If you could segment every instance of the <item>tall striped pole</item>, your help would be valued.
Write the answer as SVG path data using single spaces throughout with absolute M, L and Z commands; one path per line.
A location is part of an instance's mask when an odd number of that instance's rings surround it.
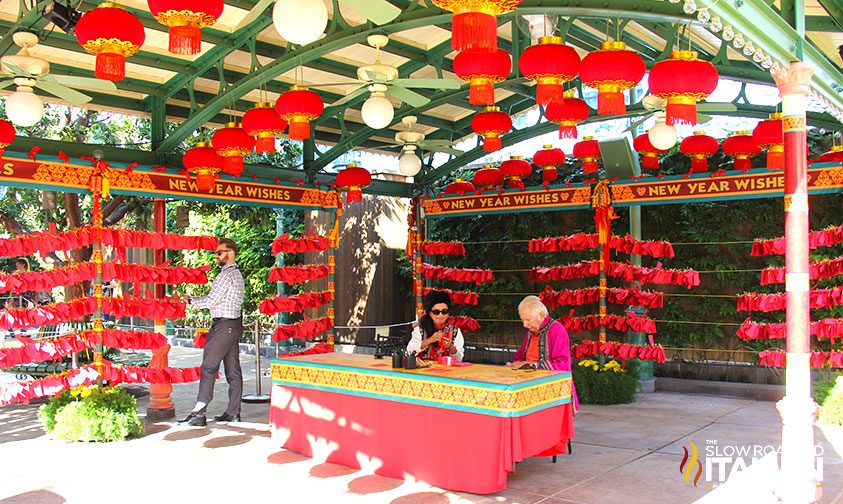
M 776 404 L 783 423 L 780 475 L 776 492 L 783 502 L 800 504 L 816 502 L 821 496 L 815 465 L 815 452 L 813 426 L 819 409 L 811 397 L 811 379 L 809 243 L 809 204 L 807 186 L 807 152 L 806 109 L 813 67 L 803 62 L 792 62 L 789 68 L 774 77 L 782 98 L 784 137 L 784 202 L 786 254 L 786 395 Z
M 92 208 L 92 221 L 94 232 L 92 247 L 92 259 L 96 268 L 96 275 L 93 281 L 93 293 L 96 303 L 96 309 L 93 315 L 93 331 L 98 340 L 94 353 L 94 366 L 98 373 L 97 385 L 102 388 L 103 378 L 103 324 L 102 293 L 103 267 L 102 234 L 103 230 L 102 197 L 104 190 L 104 184 L 109 184 L 103 175 L 107 165 L 99 159 L 94 159 L 94 173 L 89 181 L 93 199 Z

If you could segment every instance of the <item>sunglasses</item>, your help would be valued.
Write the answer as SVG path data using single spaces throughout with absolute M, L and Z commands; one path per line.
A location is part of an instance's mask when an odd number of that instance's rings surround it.
M 429 312 L 433 315 L 448 315 L 449 313 L 449 309 L 437 310 L 438 309 L 433 309 Z
M 214 252 L 216 256 L 220 256 L 223 254 L 231 251 L 231 249 L 227 249 L 223 250 L 217 250 Z

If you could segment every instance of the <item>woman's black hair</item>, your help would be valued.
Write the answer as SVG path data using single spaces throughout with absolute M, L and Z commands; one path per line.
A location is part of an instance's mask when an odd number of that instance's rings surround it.
M 448 293 L 436 290 L 432 290 L 424 297 L 424 307 L 425 313 L 419 320 L 419 325 L 423 332 L 423 338 L 429 337 L 436 331 L 430 312 L 433 307 L 438 304 L 446 304 L 450 310 L 451 299 Z

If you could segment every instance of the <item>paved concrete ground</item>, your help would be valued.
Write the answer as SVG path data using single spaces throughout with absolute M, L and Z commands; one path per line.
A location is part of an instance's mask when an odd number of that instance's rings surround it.
M 757 503 L 774 502 L 770 488 L 777 481 L 773 457 L 764 458 L 720 484 L 707 483 L 705 470 L 697 486 L 685 483 L 679 467 L 685 448 L 693 441 L 702 451 L 716 443 L 723 451 L 729 447 L 778 446 L 782 430 L 773 403 L 700 395 L 656 393 L 639 396 L 635 404 L 614 406 L 584 406 L 576 418 L 576 437 L 571 455 L 560 456 L 557 465 L 546 459 L 530 459 L 519 463 L 509 478 L 509 488 L 495 495 L 482 496 L 446 491 L 418 482 L 397 480 L 308 458 L 280 449 L 268 436 L 266 404 L 243 406 L 243 423 L 224 425 L 209 424 L 207 428 L 180 428 L 167 421 L 148 425 L 146 436 L 123 443 L 107 444 L 57 442 L 46 438 L 36 420 L 37 405 L 0 407 L 0 503 L 201 502 L 320 502 L 425 503 L 468 502 L 493 503 L 683 503 L 688 502 Z M 843 429 L 816 428 L 817 441 L 824 449 L 824 504 L 843 504 Z M 179 417 L 187 414 L 195 399 L 197 384 L 176 385 L 173 395 Z M 171 366 L 197 365 L 201 357 L 200 350 L 174 348 Z M 243 355 L 246 393 L 255 391 L 253 357 Z M 227 385 L 222 380 L 210 410 L 211 415 L 223 411 Z M 269 377 L 262 377 L 265 392 L 269 391 Z M 145 412 L 148 397 L 138 401 Z

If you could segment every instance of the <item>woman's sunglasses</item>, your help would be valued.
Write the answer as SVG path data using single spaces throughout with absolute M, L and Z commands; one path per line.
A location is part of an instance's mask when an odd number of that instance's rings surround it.
M 449 309 L 437 310 L 438 309 L 433 309 L 429 312 L 433 315 L 448 315 L 449 313 Z

